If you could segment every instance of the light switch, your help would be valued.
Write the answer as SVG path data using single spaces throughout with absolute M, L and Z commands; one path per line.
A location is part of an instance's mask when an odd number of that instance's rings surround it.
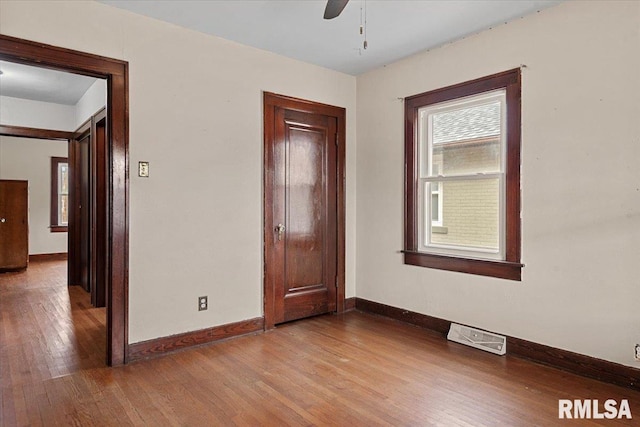
M 138 173 L 139 177 L 149 177 L 149 162 L 145 161 L 140 161 L 138 164 Z

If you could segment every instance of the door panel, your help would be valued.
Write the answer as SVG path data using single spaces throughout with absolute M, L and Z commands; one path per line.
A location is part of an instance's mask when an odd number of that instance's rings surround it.
M 6 180 L 0 180 L 0 271 L 26 268 L 28 264 L 28 181 Z
M 296 108 L 275 106 L 271 108 L 265 108 L 265 324 L 269 327 L 274 324 L 334 311 L 337 309 L 339 248 L 338 227 L 338 163 L 338 117 L 324 112 L 302 111 Z
M 335 228 L 330 225 L 336 221 L 335 203 L 336 149 L 335 139 L 336 119 L 325 116 L 285 110 L 284 125 L 285 163 L 275 166 L 284 168 L 286 185 L 283 189 L 285 209 L 285 232 L 284 305 L 283 320 L 286 321 L 335 310 L 336 243 Z
M 91 133 L 89 124 L 80 131 L 75 139 L 70 141 L 69 159 L 70 175 L 70 191 L 69 198 L 70 204 L 68 234 L 68 268 L 69 284 L 82 286 L 88 293 L 90 289 L 90 271 L 91 261 L 90 257 L 91 239 L 90 160 Z

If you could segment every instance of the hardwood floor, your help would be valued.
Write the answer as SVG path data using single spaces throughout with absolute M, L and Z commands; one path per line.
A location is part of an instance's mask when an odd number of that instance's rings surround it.
M 104 309 L 88 308 L 88 295 L 72 287 L 70 296 L 64 286 L 65 264 L 59 262 L 51 269 L 34 262 L 27 273 L 0 275 L 0 424 L 4 426 L 25 425 L 336 425 L 542 426 L 559 425 L 631 425 L 635 420 L 558 420 L 558 399 L 582 399 L 617 400 L 628 399 L 634 418 L 640 417 L 640 392 L 591 380 L 515 358 L 501 357 L 446 341 L 443 337 L 399 322 L 354 311 L 340 316 L 327 315 L 287 324 L 266 333 L 237 338 L 115 368 L 104 367 Z

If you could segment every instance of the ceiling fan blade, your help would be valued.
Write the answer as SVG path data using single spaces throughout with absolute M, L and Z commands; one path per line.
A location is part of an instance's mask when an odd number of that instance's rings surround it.
M 341 11 L 342 12 L 349 0 L 328 0 L 327 3 L 324 14 L 324 19 L 332 19 L 340 15 Z

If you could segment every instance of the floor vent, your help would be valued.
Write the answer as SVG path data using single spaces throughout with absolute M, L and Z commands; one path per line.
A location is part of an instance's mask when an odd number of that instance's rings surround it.
M 451 323 L 450 330 L 447 336 L 449 340 L 473 347 L 490 352 L 495 354 L 502 355 L 506 354 L 506 337 L 489 332 L 454 323 Z

